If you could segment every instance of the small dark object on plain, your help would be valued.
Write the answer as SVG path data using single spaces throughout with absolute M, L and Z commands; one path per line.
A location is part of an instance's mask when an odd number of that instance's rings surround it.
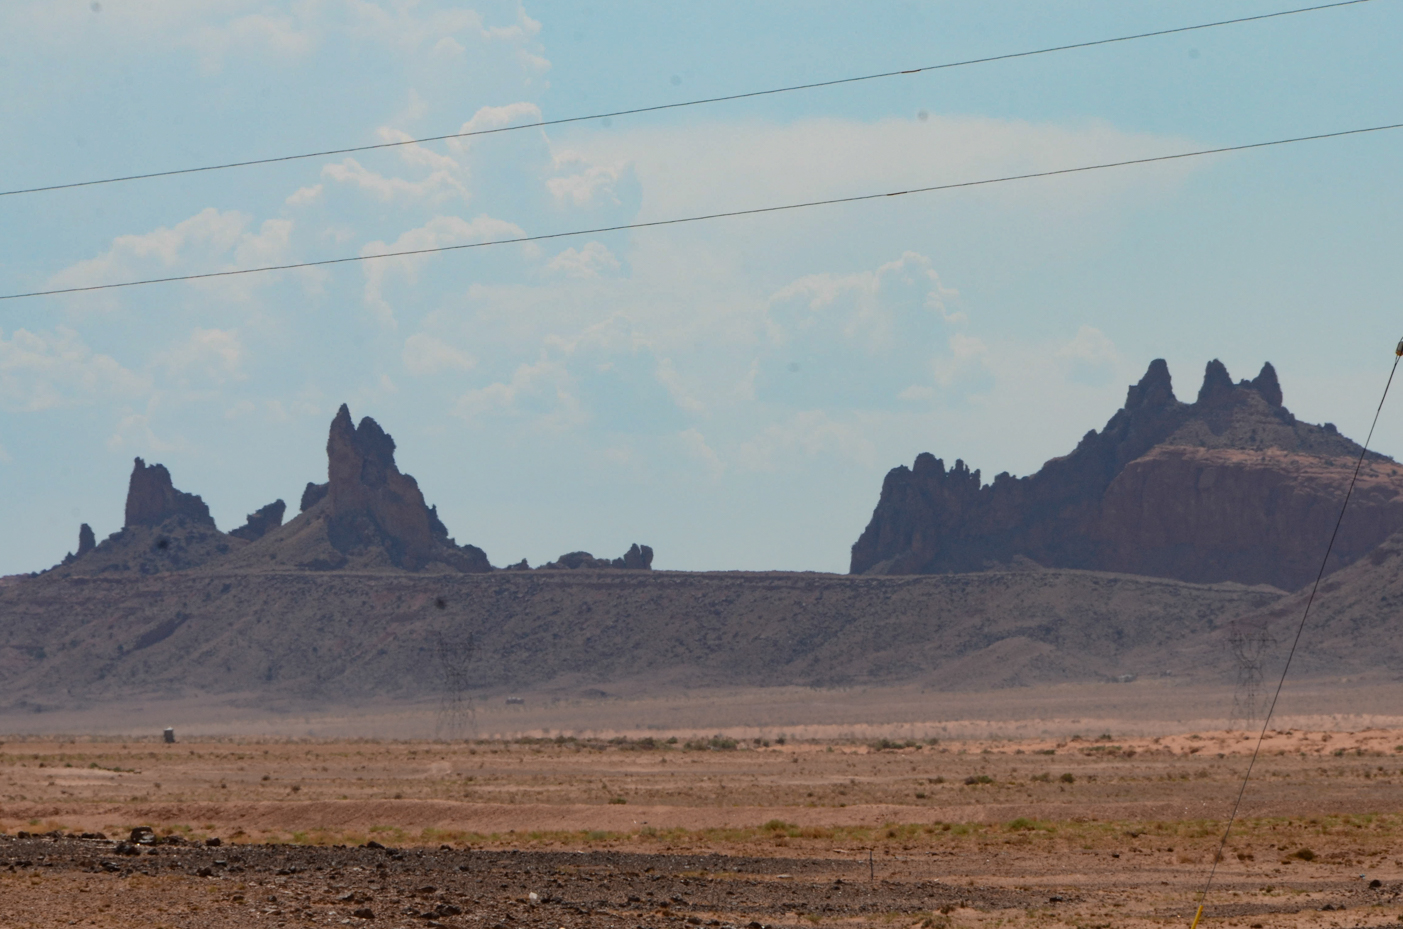
M 163 741 L 168 744 L 172 744 L 176 742 L 174 728 L 168 727 L 163 730 Z
M 375 919 L 375 915 L 372 909 L 364 906 L 353 911 L 351 915 L 356 918 L 370 920 Z
M 446 917 L 459 915 L 462 913 L 462 909 L 456 905 L 448 903 L 440 903 L 435 910 L 435 914 L 440 917 Z
M 1375 879 L 1370 881 L 1368 886 L 1371 888 L 1378 888 L 1382 886 L 1382 881 L 1378 879 Z
M 365 843 L 364 847 L 368 849 L 382 849 L 386 848 L 382 844 L 372 840 Z
M 197 870 L 196 874 L 200 877 L 212 877 L 214 873 L 211 867 L 206 866 Z
M 220 847 L 222 844 L 222 840 L 218 837 L 209 837 L 204 842 L 205 847 Z
M 1049 898 L 1049 903 L 1059 903 L 1064 901 L 1063 897 L 1059 895 L 1054 895 Z

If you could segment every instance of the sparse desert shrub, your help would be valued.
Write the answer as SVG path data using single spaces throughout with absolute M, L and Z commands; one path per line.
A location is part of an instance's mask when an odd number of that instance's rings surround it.
M 1060 780 L 1065 783 L 1070 784 L 1075 783 L 1075 776 L 1069 772 L 1061 774 Z
M 972 775 L 964 779 L 964 784 L 968 786 L 980 785 L 993 783 L 993 778 L 988 775 L 981 774 L 979 775 Z

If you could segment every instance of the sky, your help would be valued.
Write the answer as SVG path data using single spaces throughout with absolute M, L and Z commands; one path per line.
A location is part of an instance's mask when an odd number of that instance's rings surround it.
M 45 569 L 75 547 L 81 521 L 102 537 L 119 529 L 133 457 L 167 465 L 178 488 L 202 495 L 223 530 L 278 497 L 295 509 L 305 482 L 326 480 L 325 433 L 339 404 L 379 422 L 458 542 L 482 546 L 494 564 L 540 563 L 577 549 L 613 558 L 635 541 L 654 546 L 656 569 L 844 571 L 888 471 L 925 451 L 982 470 L 1027 475 L 1106 422 L 1153 358 L 1167 358 L 1179 398 L 1191 400 L 1212 357 L 1240 379 L 1273 362 L 1293 413 L 1363 439 L 1403 328 L 1398 287 L 1403 249 L 1403 130 L 1261 150 L 772 214 L 192 282 L 0 302 L 0 575 Z M 1027 173 L 1403 121 L 1403 2 L 1374 0 L 1354 6 L 1159 38 L 739 101 L 169 178 L 0 198 L 0 293 L 6 294 L 563 232 Z M 0 188 L 8 190 L 529 123 L 1021 51 L 1309 5 L 1278 0 L 826 2 L 589 3 L 421 0 L 8 0 L 0 6 Z M 1374 446 L 1403 456 L 1403 396 L 1384 409 Z

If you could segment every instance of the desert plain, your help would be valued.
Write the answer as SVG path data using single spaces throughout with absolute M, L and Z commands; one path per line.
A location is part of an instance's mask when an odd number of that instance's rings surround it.
M 0 757 L 0 926 L 277 926 L 346 925 L 572 929 L 682 926 L 1085 927 L 1188 925 L 1257 737 L 1243 728 L 1132 735 L 1091 729 L 1079 733 L 1017 738 L 832 738 L 659 732 L 647 735 L 567 734 L 420 740 L 222 737 L 214 738 L 8 736 Z M 1403 918 L 1403 727 L 1337 731 L 1270 729 L 1207 900 L 1204 925 L 1277 927 L 1398 925 Z

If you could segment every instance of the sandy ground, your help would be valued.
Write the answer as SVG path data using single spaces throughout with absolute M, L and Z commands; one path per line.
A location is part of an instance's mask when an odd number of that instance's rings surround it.
M 166 745 L 156 740 L 7 738 L 0 753 L 0 925 L 176 926 L 370 924 L 486 927 L 667 926 L 1152 926 L 1187 923 L 1254 743 L 1243 731 L 1204 730 L 1155 737 L 1095 733 L 1063 738 L 876 742 L 679 737 L 432 742 L 215 739 Z M 1208 903 L 1209 926 L 1382 926 L 1403 921 L 1403 728 L 1354 731 L 1274 730 L 1267 739 Z M 119 847 L 135 827 L 151 827 L 159 845 Z
M 252 738 L 515 738 L 522 735 L 591 737 L 724 734 L 738 738 L 856 739 L 1009 738 L 1089 736 L 1109 731 L 1119 736 L 1152 736 L 1225 727 L 1234 717 L 1235 687 L 1182 678 L 1153 676 L 1126 683 L 1075 683 L 966 692 L 911 686 L 835 688 L 782 687 L 684 689 L 660 683 L 655 689 L 637 681 L 584 695 L 577 690 L 548 690 L 469 697 L 451 717 L 439 700 L 403 703 L 325 704 L 312 700 L 269 707 L 266 695 L 184 696 L 163 695 L 102 701 L 81 709 L 47 710 L 0 708 L 0 733 L 51 734 L 157 735 L 167 725 L 181 733 Z M 1403 726 L 1398 683 L 1388 678 L 1292 679 L 1273 717 L 1282 728 L 1353 730 Z

